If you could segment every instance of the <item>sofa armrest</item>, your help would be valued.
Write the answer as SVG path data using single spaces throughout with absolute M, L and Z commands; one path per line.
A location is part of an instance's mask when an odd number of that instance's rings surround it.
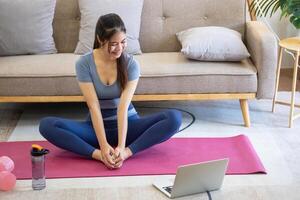
M 268 99 L 273 98 L 273 96 L 275 89 L 276 69 L 277 65 L 278 53 L 278 44 L 275 35 L 270 31 L 266 25 L 261 22 L 257 21 L 251 21 L 246 23 L 246 44 L 251 57 L 253 63 L 256 67 L 258 72 L 258 81 L 257 98 L 259 99 L 263 98 Z

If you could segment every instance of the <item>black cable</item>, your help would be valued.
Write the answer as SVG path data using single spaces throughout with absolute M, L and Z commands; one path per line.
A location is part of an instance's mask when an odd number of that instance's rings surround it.
M 181 129 L 176 133 L 178 133 L 186 129 L 192 125 L 195 121 L 195 116 L 191 113 L 185 110 L 177 108 L 163 107 L 155 107 L 139 106 L 134 106 L 137 108 L 151 108 L 149 109 L 153 108 L 166 109 L 173 109 L 186 113 L 192 117 L 192 121 L 185 127 Z
M 211 194 L 208 190 L 207 192 L 208 198 L 210 200 L 212 200 Z
M 185 110 L 176 108 L 164 107 L 155 107 L 139 106 L 134 106 L 137 108 L 151 108 L 149 109 L 153 108 L 152 109 L 156 108 L 161 109 L 175 109 L 182 112 L 186 113 L 192 117 L 192 121 L 185 127 L 179 130 L 178 132 L 180 132 L 186 129 L 192 125 L 195 121 L 195 117 L 192 113 Z M 208 190 L 207 192 L 208 198 L 210 200 L 212 200 L 211 194 Z

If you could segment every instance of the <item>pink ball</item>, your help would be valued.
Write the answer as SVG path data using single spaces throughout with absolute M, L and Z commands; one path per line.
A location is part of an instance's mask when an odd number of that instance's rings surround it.
M 3 171 L 9 171 L 9 172 L 13 171 L 14 167 L 14 163 L 12 159 L 6 156 L 2 156 L 1 158 L 0 156 L 0 172 Z
M 16 176 L 10 172 L 8 171 L 4 171 L 0 172 L 0 190 L 4 191 L 8 191 L 13 189 L 16 183 Z
M 6 171 L 6 167 L 5 167 L 4 163 L 0 162 L 0 173 L 2 171 Z

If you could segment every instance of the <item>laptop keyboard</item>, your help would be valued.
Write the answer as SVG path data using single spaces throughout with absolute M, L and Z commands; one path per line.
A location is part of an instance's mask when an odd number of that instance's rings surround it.
M 172 188 L 172 186 L 166 186 L 168 187 L 163 187 L 163 189 L 169 193 L 170 194 L 171 194 Z

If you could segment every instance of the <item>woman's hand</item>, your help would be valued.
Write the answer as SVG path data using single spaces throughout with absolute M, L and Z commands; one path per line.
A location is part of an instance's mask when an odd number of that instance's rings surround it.
M 129 158 L 132 154 L 131 150 L 128 148 L 123 148 L 118 146 L 118 147 L 115 148 L 114 153 L 115 159 L 115 163 L 114 167 L 116 168 L 120 168 L 125 160 Z
M 115 167 L 114 154 L 114 150 L 108 143 L 106 144 L 101 146 L 102 160 L 105 165 L 110 169 L 113 169 Z

